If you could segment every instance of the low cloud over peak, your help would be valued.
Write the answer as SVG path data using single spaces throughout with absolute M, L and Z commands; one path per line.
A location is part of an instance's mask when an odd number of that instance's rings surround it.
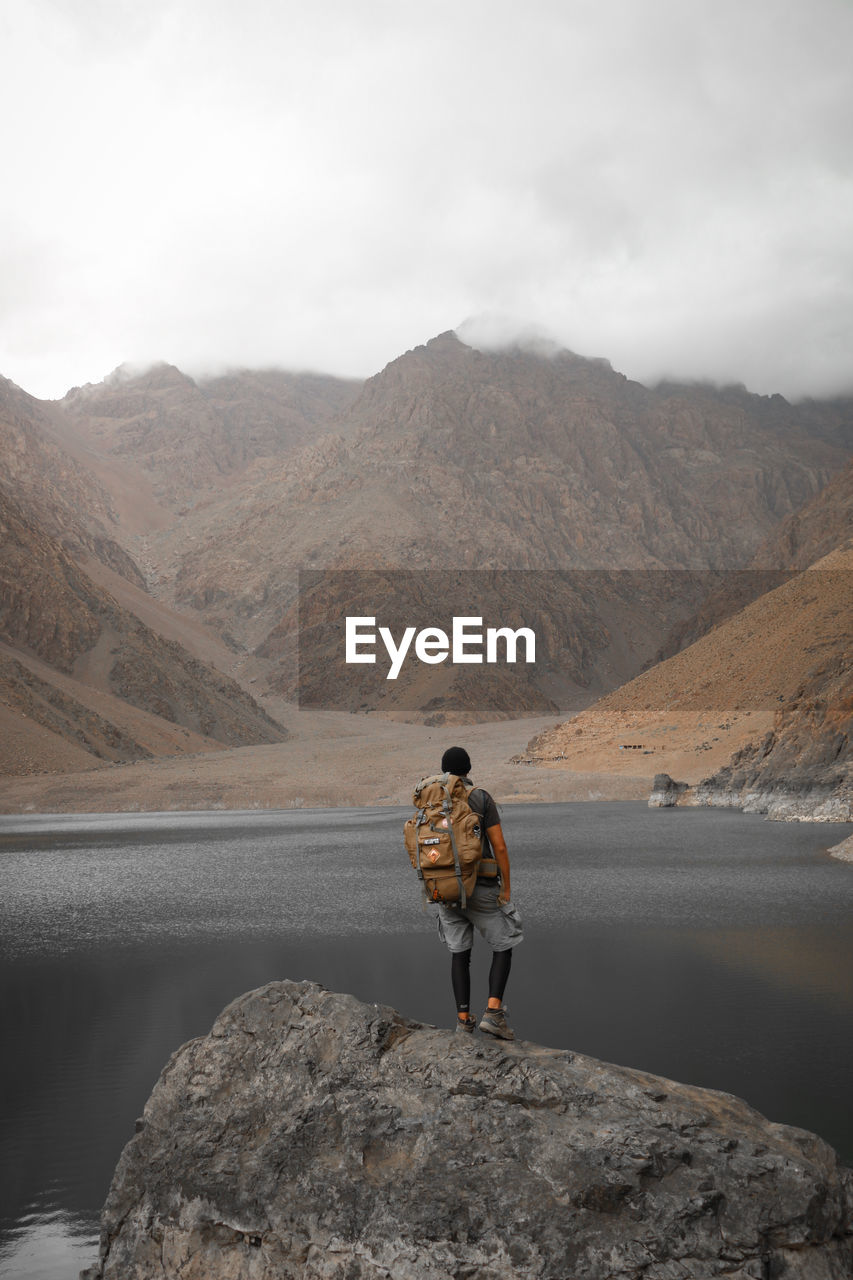
M 465 344 L 483 352 L 518 349 L 542 356 L 552 356 L 565 349 L 565 345 L 543 327 L 514 317 L 491 313 L 466 318 L 455 330 L 457 337 Z

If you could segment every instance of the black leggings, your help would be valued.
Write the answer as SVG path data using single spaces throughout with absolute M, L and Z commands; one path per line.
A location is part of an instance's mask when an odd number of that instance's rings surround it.
M 458 1012 L 468 1012 L 470 1003 L 470 970 L 471 948 L 465 951 L 452 953 L 451 976 L 454 995 Z M 502 1000 L 512 964 L 512 948 L 506 950 L 493 952 L 489 975 L 489 997 Z

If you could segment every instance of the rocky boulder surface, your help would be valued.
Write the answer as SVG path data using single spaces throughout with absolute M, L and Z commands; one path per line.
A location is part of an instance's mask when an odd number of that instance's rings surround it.
M 100 1262 L 83 1275 L 92 1280 L 235 1280 L 429 1278 L 539 1277 L 543 1280 L 807 1277 L 811 1280 L 843 1280 L 853 1268 L 853 1177 L 826 1143 L 810 1133 L 768 1122 L 739 1099 L 529 1043 L 455 1035 L 307 982 L 277 981 L 237 999 L 219 1016 L 209 1035 L 179 1048 L 166 1066 L 120 1159 L 103 1214 Z

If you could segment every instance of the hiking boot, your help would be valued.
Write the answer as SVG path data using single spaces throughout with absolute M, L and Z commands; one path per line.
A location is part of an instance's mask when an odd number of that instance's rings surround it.
M 464 1020 L 457 1017 L 455 1031 L 468 1034 L 473 1033 L 477 1026 L 475 1018 L 470 1015 Z
M 503 1005 L 500 1009 L 487 1008 L 480 1020 L 480 1030 L 496 1037 L 507 1040 L 514 1040 L 514 1032 L 508 1025 L 506 1019 L 507 1010 Z

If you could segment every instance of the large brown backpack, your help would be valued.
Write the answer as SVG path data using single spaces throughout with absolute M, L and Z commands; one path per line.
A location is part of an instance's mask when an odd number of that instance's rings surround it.
M 425 896 L 429 901 L 459 905 L 463 909 L 479 875 L 497 877 L 497 865 L 494 859 L 484 857 L 487 845 L 483 818 L 471 809 L 467 799 L 473 789 L 458 775 L 443 773 L 422 779 L 415 787 L 413 797 L 416 814 L 405 823 L 404 836 L 406 850 L 422 884 Z

